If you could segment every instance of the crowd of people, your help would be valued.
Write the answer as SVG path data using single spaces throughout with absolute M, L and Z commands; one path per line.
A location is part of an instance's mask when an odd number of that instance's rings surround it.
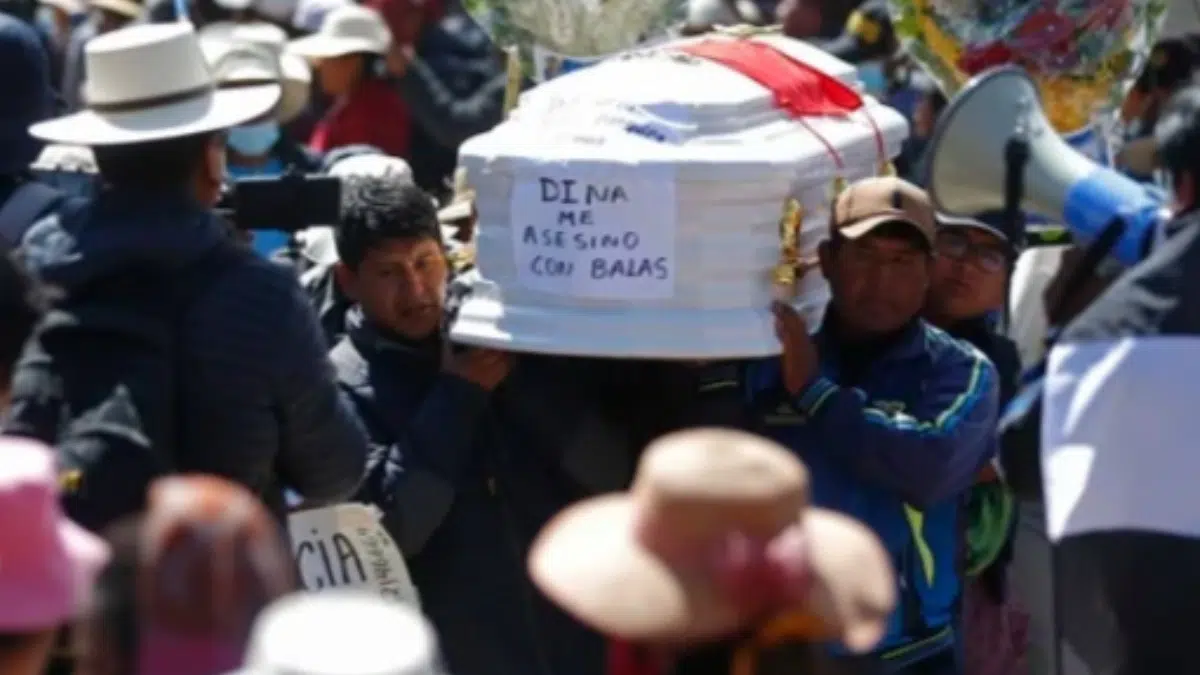
M 476 215 L 469 186 L 455 168 L 458 144 L 502 120 L 506 78 L 503 54 L 458 0 L 161 0 L 39 0 L 36 6 L 0 2 L 0 241 L 8 251 L 0 270 L 0 675 L 73 671 L 85 675 L 348 674 L 637 675 L 752 672 L 989 675 L 1099 672 L 1063 656 L 1059 637 L 1088 621 L 1056 603 L 1036 456 L 1002 453 L 1001 420 L 1052 334 L 1104 293 L 1122 271 L 1101 265 L 1079 281 L 1084 248 L 1028 249 L 1001 214 L 940 215 L 921 186 L 926 145 L 946 98 L 901 52 L 883 2 L 847 0 L 692 0 L 681 33 L 699 34 L 721 25 L 773 23 L 855 65 L 865 89 L 909 117 L 912 129 L 892 176 L 859 180 L 837 196 L 819 258 L 798 272 L 826 276 L 830 307 L 815 334 L 788 304 L 772 306 L 781 357 L 697 363 L 520 354 L 449 344 L 444 330 L 472 283 Z M 340 591 L 303 592 L 283 526 L 289 511 L 354 501 L 374 506 L 402 554 L 420 597 L 420 613 L 373 596 Z M 1178 37 L 1159 43 L 1121 110 L 1127 135 L 1118 166 L 1147 182 L 1166 171 L 1182 214 L 1195 201 L 1200 97 L 1190 86 L 1200 43 Z M 229 180 L 291 173 L 331 175 L 341 183 L 337 222 L 242 228 L 228 200 Z M 1174 155 L 1163 154 L 1162 120 L 1186 141 Z

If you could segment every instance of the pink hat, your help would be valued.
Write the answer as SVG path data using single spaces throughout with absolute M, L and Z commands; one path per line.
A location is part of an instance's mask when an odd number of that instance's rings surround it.
M 66 518 L 59 506 L 58 480 L 52 451 L 39 443 L 19 438 L 2 438 L 0 442 L 0 531 L 5 533 L 0 539 L 0 632 L 29 632 L 53 628 L 67 623 L 79 613 L 97 575 L 109 557 L 108 547 L 103 541 Z

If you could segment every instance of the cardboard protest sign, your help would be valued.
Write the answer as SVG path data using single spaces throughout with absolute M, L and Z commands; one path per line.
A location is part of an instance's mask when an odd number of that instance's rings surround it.
M 354 588 L 370 590 L 388 598 L 419 608 L 419 599 L 400 551 L 381 523 L 375 510 L 365 505 L 352 503 L 293 512 L 289 517 L 289 532 L 302 583 L 310 592 L 333 588 Z

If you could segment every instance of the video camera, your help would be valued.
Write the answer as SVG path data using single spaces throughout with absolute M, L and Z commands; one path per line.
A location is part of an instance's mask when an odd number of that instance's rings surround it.
M 292 233 L 314 225 L 332 225 L 338 222 L 340 214 L 340 179 L 322 174 L 305 174 L 293 167 L 280 176 L 243 178 L 229 182 L 214 210 L 242 231 L 273 230 Z M 87 199 L 94 197 L 100 189 L 100 181 L 94 167 L 58 158 L 36 165 L 30 169 L 35 179 L 72 197 Z
M 270 230 L 282 231 L 291 234 L 315 225 L 335 225 L 340 217 L 341 183 L 339 178 L 320 174 L 305 174 L 293 167 L 279 177 L 254 177 L 235 180 L 228 185 L 216 208 L 217 212 L 232 223 L 237 229 L 245 231 Z

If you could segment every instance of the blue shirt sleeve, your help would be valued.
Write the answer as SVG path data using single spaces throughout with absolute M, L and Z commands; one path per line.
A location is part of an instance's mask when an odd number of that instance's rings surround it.
M 841 386 L 821 376 L 792 401 L 799 412 L 807 416 L 809 430 L 827 441 L 824 449 L 861 480 L 895 491 L 904 501 L 922 509 L 956 495 L 971 485 L 977 472 L 994 455 L 996 418 L 998 413 L 998 377 L 993 366 L 977 351 L 938 365 L 939 369 L 915 406 L 902 412 L 876 405 L 864 390 Z

